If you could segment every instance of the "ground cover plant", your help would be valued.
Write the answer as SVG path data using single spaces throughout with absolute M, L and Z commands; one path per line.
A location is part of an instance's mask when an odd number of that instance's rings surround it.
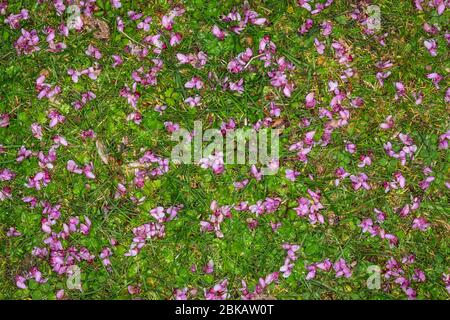
M 383 1 L 334 1 L 330 0 L 256 1 L 0 0 L 0 299 L 449 299 L 450 290 L 449 121 L 450 89 L 448 84 L 450 35 L 449 28 L 449 0 Z M 172 161 L 173 134 L 185 128 L 195 140 L 194 121 L 201 121 L 204 129 L 218 128 L 224 136 L 233 128 L 271 129 L 279 138 L 279 156 L 267 164 L 274 174 L 263 174 L 261 164 L 227 164 L 217 152 L 189 165 Z

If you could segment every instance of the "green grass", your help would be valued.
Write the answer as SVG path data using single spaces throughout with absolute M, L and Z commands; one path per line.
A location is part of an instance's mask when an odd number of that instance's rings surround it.
M 249 26 L 239 35 L 231 34 L 221 43 L 210 32 L 212 25 L 226 26 L 218 19 L 241 1 L 195 1 L 185 2 L 186 14 L 176 18 L 174 30 L 184 35 L 181 44 L 163 51 L 164 69 L 158 74 L 158 85 L 138 89 L 141 94 L 138 107 L 144 117 L 140 126 L 124 119 L 133 110 L 118 93 L 125 84 L 132 85 L 131 72 L 141 66 L 150 67 L 154 64 L 147 59 L 140 61 L 122 50 L 131 38 L 139 42 L 145 34 L 135 29 L 135 22 L 126 21 L 125 35 L 115 29 L 115 17 L 132 9 L 154 17 L 149 35 L 159 31 L 158 20 L 172 7 L 165 1 L 122 1 L 123 9 L 113 10 L 102 0 L 98 15 L 108 23 L 111 32 L 109 40 L 97 40 L 91 32 L 70 33 L 66 51 L 48 54 L 42 27 L 62 23 L 67 16 L 58 17 L 50 3 L 37 6 L 34 1 L 9 1 L 8 14 L 30 9 L 30 20 L 20 22 L 25 29 L 38 29 L 41 50 L 31 55 L 17 56 L 13 46 L 21 30 L 11 30 L 7 24 L 0 23 L 0 112 L 11 115 L 10 126 L 0 129 L 0 142 L 7 150 L 0 158 L 0 169 L 8 168 L 18 174 L 13 181 L 0 182 L 0 187 L 11 186 L 13 197 L 0 202 L 0 299 L 54 299 L 56 290 L 64 289 L 69 299 L 129 299 L 127 285 L 141 285 L 140 297 L 148 299 L 171 299 L 175 288 L 199 288 L 198 298 L 203 298 L 203 291 L 227 277 L 231 298 L 237 299 L 243 278 L 252 289 L 260 278 L 279 269 L 286 257 L 281 243 L 302 244 L 292 275 L 268 287 L 265 293 L 278 299 L 405 299 L 406 295 L 396 284 L 386 291 L 366 289 L 367 267 L 375 264 L 383 268 L 390 256 L 400 261 L 406 254 L 416 254 L 416 263 L 404 268 L 409 277 L 416 267 L 426 272 L 426 283 L 412 283 L 420 299 L 449 299 L 441 275 L 450 271 L 450 258 L 448 190 L 443 183 L 449 179 L 449 153 L 438 148 L 438 137 L 449 129 L 448 106 L 444 101 L 449 69 L 448 49 L 441 32 L 438 38 L 438 55 L 432 58 L 422 43 L 430 37 L 422 28 L 423 22 L 438 23 L 443 29 L 449 18 L 448 10 L 440 17 L 433 11 L 417 12 L 410 1 L 372 1 L 381 7 L 382 33 L 389 32 L 384 48 L 373 37 L 364 35 L 359 25 L 348 17 L 352 1 L 339 1 L 313 18 L 316 24 L 307 35 L 299 36 L 296 30 L 310 15 L 291 1 L 250 1 L 251 7 L 271 22 L 265 26 Z M 169 158 L 173 143 L 164 127 L 165 120 L 192 130 L 194 120 L 201 120 L 211 128 L 218 128 L 222 122 L 234 117 L 239 127 L 266 117 L 264 109 L 272 99 L 282 106 L 282 117 L 288 124 L 282 134 L 281 167 L 277 175 L 264 177 L 260 183 L 252 179 L 245 189 L 235 192 L 232 183 L 249 177 L 250 166 L 230 166 L 219 176 L 193 165 L 171 165 L 168 174 L 147 180 L 143 189 L 132 188 L 132 176 L 125 166 L 143 155 L 142 150 L 152 150 L 159 155 Z M 65 276 L 56 276 L 47 262 L 33 257 L 30 252 L 48 236 L 41 231 L 42 208 L 29 209 L 20 199 L 25 196 L 35 196 L 39 199 L 63 205 L 55 231 L 71 216 L 88 216 L 93 223 L 89 236 L 73 235 L 63 242 L 67 246 L 86 246 L 96 257 L 93 263 L 80 262 L 83 291 L 67 290 Z M 351 63 L 357 74 L 346 83 L 340 82 L 340 87 L 365 100 L 365 106 L 352 110 L 349 125 L 334 131 L 329 146 L 314 146 L 307 164 L 292 159 L 296 154 L 286 151 L 289 145 L 302 139 L 307 131 L 316 130 L 319 138 L 326 120 L 318 118 L 318 112 L 304 109 L 304 96 L 313 90 L 322 102 L 319 107 L 327 107 L 332 96 L 327 89 L 328 80 L 337 80 L 344 69 L 333 57 L 331 42 L 340 39 L 348 44 L 355 60 Z M 256 54 L 259 41 L 266 33 L 277 46 L 277 52 L 295 65 L 296 70 L 290 73 L 296 87 L 290 99 L 272 87 L 259 61 L 253 62 L 258 72 L 229 75 L 226 68 L 228 62 L 250 46 Z M 245 221 L 254 214 L 237 212 L 222 224 L 224 239 L 217 239 L 213 233 L 201 233 L 199 222 L 208 218 L 210 202 L 216 199 L 220 205 L 236 204 L 244 200 L 252 204 L 267 197 L 280 197 L 283 201 L 279 211 L 259 218 L 256 230 L 249 230 Z M 158 206 L 167 206 L 184 204 L 177 218 L 166 224 L 166 235 L 163 239 L 151 240 L 136 257 L 124 257 L 133 238 L 132 228 L 153 220 L 147 211 Z M 40 170 L 35 157 L 16 164 L 17 150 L 23 145 L 32 150 L 47 152 L 56 134 L 66 137 L 70 146 L 59 148 L 51 183 L 40 191 L 24 187 L 27 178 Z M 236 80 L 243 76 L 246 90 L 241 96 L 226 90 L 201 90 L 202 106 L 191 109 L 182 101 L 193 93 L 183 86 L 194 74 L 206 81 L 209 72 Z M 306 195 L 308 189 L 321 189 L 326 224 L 314 225 L 295 214 L 296 199 Z M 398 132 L 410 134 L 418 148 L 414 159 L 403 166 L 396 160 L 386 156 L 382 146 Z M 383 228 L 400 238 L 398 247 L 390 248 L 386 240 L 362 234 L 358 225 L 363 218 L 372 217 L 374 207 L 388 213 Z M 333 262 L 342 257 L 354 263 L 352 278 L 335 278 L 334 272 L 318 272 L 315 279 L 307 281 L 305 265 L 330 258 Z M 79 70 L 91 66 L 94 60 L 83 53 L 91 43 L 102 51 L 102 72 L 96 82 L 82 76 L 76 85 L 66 73 L 69 67 Z M 334 170 L 341 166 L 352 174 L 366 172 L 374 189 L 354 192 L 348 179 L 334 187 Z M 35 80 L 44 69 L 48 71 L 47 83 L 61 85 L 62 92 L 55 101 L 36 99 Z M 48 280 L 44 285 L 28 280 L 28 290 L 16 288 L 14 277 L 36 264 Z M 200 70 L 177 64 L 175 53 L 191 53 L 202 50 L 208 54 L 208 64 Z M 81 164 L 93 161 L 96 180 L 68 173 L 65 165 L 70 158 Z M 81 141 L 80 132 L 92 128 L 113 160 L 108 166 L 100 160 L 94 140 Z M 377 82 L 375 63 L 381 60 L 393 60 L 392 74 L 381 88 Z M 391 180 L 397 170 L 407 178 L 407 188 L 385 193 L 381 183 Z M 112 237 L 118 241 L 111 258 L 112 271 L 103 267 L 98 255 Z M 128 182 L 129 196 L 147 197 L 139 207 L 126 198 L 114 199 L 118 182 Z M 402 219 L 394 211 L 411 201 L 412 196 L 422 196 L 421 208 Z M 50 108 L 58 109 L 67 119 L 64 124 L 49 129 L 46 111 Z M 98 97 L 78 112 L 70 105 L 89 89 Z M 425 192 L 418 187 L 424 166 L 430 166 L 436 179 Z M 428 231 L 411 230 L 412 219 L 423 215 L 432 225 Z M 395 102 L 394 81 L 404 81 L 409 97 Z M 328 40 L 320 35 L 319 23 L 326 20 L 333 21 L 333 32 Z M 30 126 L 35 121 L 43 126 L 44 137 L 40 142 L 31 136 Z M 445 77 L 438 91 L 425 75 L 436 71 Z M 360 155 L 373 152 L 373 164 L 362 169 L 357 167 Z M 395 117 L 395 129 L 383 131 L 378 127 L 389 114 Z M 315 36 L 326 43 L 325 55 L 321 59 L 312 44 Z M 287 181 L 284 168 L 294 168 L 301 173 L 296 182 Z M 211 259 L 215 262 L 215 273 L 206 276 L 200 269 Z M 423 104 L 416 106 L 410 93 L 422 91 L 425 96 Z M 112 68 L 111 54 L 120 54 L 124 60 L 123 66 Z M 345 152 L 345 141 L 351 141 L 359 147 L 356 155 Z M 23 234 L 19 237 L 7 237 L 6 232 L 13 225 Z M 312 116 L 311 128 L 299 128 L 300 119 Z M 276 234 L 271 231 L 269 221 L 280 221 L 283 225 Z M 162 117 L 152 109 L 158 104 L 168 105 Z M 334 215 L 340 219 L 336 225 L 327 221 Z M 193 263 L 198 267 L 196 274 L 189 271 Z M 129 144 L 121 143 L 126 136 Z

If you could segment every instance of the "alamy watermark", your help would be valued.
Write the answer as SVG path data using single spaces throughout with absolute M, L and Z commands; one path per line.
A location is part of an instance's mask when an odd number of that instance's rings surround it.
M 366 282 L 367 286 L 367 288 L 373 290 L 377 290 L 381 289 L 381 268 L 376 265 L 372 265 L 367 268 L 367 272 L 369 276 Z
M 71 290 L 78 290 L 82 291 L 81 280 L 81 272 L 80 268 L 76 265 L 73 265 L 68 267 L 67 272 L 68 277 L 66 283 L 68 289 Z
M 241 164 L 260 165 L 262 175 L 272 175 L 277 173 L 279 160 L 279 133 L 277 129 L 263 128 L 256 130 L 252 128 L 228 129 L 208 129 L 203 132 L 203 126 L 201 121 L 194 121 L 194 132 L 181 128 L 172 133 L 171 141 L 178 141 L 178 144 L 172 149 L 171 158 L 172 162 L 179 164 L 190 164 L 207 165 L 208 161 L 219 165 L 230 164 Z
M 81 14 L 81 10 L 79 6 L 75 4 L 71 4 L 73 5 L 68 6 L 66 10 L 66 12 L 68 15 L 66 24 L 68 29 L 71 30 L 75 29 L 76 30 L 80 30 L 83 26 L 83 22 Z
M 375 5 L 371 5 L 366 8 L 366 12 L 368 16 L 366 23 L 367 28 L 372 31 L 377 32 L 381 30 L 381 10 L 379 6 Z

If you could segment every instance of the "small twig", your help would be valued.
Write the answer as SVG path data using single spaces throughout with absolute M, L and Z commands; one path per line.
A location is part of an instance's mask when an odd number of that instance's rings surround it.
M 264 54 L 259 54 L 259 55 L 252 57 L 247 63 L 244 67 L 245 70 L 253 60 L 262 56 L 264 56 Z
M 145 47 L 143 44 L 135 40 L 128 35 L 124 32 L 119 30 L 120 33 L 124 35 L 130 40 L 139 45 L 143 47 Z

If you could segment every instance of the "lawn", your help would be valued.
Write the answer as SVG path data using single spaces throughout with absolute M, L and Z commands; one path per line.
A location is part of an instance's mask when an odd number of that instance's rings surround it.
M 0 0 L 0 299 L 444 299 L 450 299 L 449 117 L 450 93 L 449 84 L 450 2 L 445 0 L 423 1 L 400 1 L 282 0 L 256 1 Z M 279 155 L 268 164 L 272 174 L 263 174 L 263 163 L 223 164 L 221 154 L 203 154 L 200 161 L 178 163 L 171 154 L 177 143 L 172 136 L 184 131 L 194 141 L 203 130 L 215 129 L 224 137 L 234 129 L 252 129 L 258 132 L 269 129 L 279 140 Z M 203 129 L 194 129 L 196 121 L 201 121 Z

